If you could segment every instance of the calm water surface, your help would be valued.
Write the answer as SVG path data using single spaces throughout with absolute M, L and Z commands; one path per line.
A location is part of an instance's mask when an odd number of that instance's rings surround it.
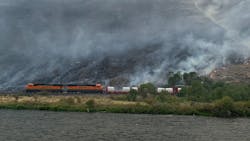
M 35 111 L 30 111 L 0 110 L 0 141 L 46 141 L 48 140 L 55 141 L 129 141 L 139 140 L 140 141 L 153 141 L 157 140 L 162 141 L 235 141 L 250 141 L 250 119 L 246 118 L 229 119 L 225 119 L 206 117 L 184 116 L 158 115 L 141 115 L 119 114 L 96 113 L 92 114 L 87 113 L 59 112 Z

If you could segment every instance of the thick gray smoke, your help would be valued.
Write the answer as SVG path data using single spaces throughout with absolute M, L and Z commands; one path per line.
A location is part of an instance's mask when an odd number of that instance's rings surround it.
M 99 0 L 42 0 L 38 1 L 28 0 L 0 0 L 0 88 L 22 85 L 29 82 L 63 83 L 80 82 L 101 82 L 115 78 L 128 78 L 131 84 L 138 84 L 146 81 L 163 82 L 168 71 L 198 71 L 201 73 L 206 74 L 216 67 L 225 64 L 235 62 L 249 57 L 250 21 L 250 16 L 248 10 L 250 7 L 250 2 L 243 0 L 222 0 L 218 2 L 214 0 L 107 0 L 103 1 Z

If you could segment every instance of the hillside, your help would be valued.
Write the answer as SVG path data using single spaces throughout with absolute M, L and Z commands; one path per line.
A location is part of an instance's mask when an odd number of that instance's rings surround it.
M 209 77 L 213 79 L 214 80 L 220 81 L 224 81 L 230 83 L 250 83 L 250 60 L 249 60 L 242 64 L 239 64 L 229 65 L 216 69 L 209 74 Z
M 108 0 L 104 1 L 96 0 L 72 0 L 68 1 L 62 0 L 45 0 L 39 1 L 21 0 L 1 0 L 0 3 L 0 82 L 0 90 L 21 87 L 30 82 L 37 83 L 110 83 L 116 85 L 135 85 L 147 82 L 151 82 L 159 84 L 166 83 L 166 76 L 167 72 L 189 72 L 194 71 L 203 74 L 207 74 L 216 67 L 226 64 L 231 64 L 235 60 L 250 57 L 249 38 L 250 40 L 249 20 L 250 16 L 248 10 L 250 6 L 250 2 L 242 0 L 227 1 L 185 0 L 135 0 Z

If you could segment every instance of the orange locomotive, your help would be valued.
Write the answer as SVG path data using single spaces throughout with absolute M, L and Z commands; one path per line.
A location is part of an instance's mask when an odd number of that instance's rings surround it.
M 103 86 L 101 84 L 91 85 L 83 85 L 71 84 L 67 85 L 57 84 L 36 84 L 30 83 L 26 85 L 25 89 L 27 93 L 44 92 L 64 93 L 103 93 Z
M 26 92 L 30 93 L 35 92 L 40 92 L 44 91 L 49 92 L 63 92 L 63 85 L 55 84 L 36 84 L 30 83 L 28 84 L 27 84 L 25 88 Z

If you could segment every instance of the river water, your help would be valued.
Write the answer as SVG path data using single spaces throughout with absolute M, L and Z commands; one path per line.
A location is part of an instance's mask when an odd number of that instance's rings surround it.
M 143 115 L 96 113 L 86 113 L 64 112 L 33 111 L 27 110 L 19 111 L 15 110 L 0 110 L 0 141 L 77 141 L 133 141 L 137 140 L 142 141 L 157 141 L 155 140 L 163 141 L 250 141 L 250 119 L 246 118 L 228 119 L 207 117 L 187 116 L 159 115 Z

